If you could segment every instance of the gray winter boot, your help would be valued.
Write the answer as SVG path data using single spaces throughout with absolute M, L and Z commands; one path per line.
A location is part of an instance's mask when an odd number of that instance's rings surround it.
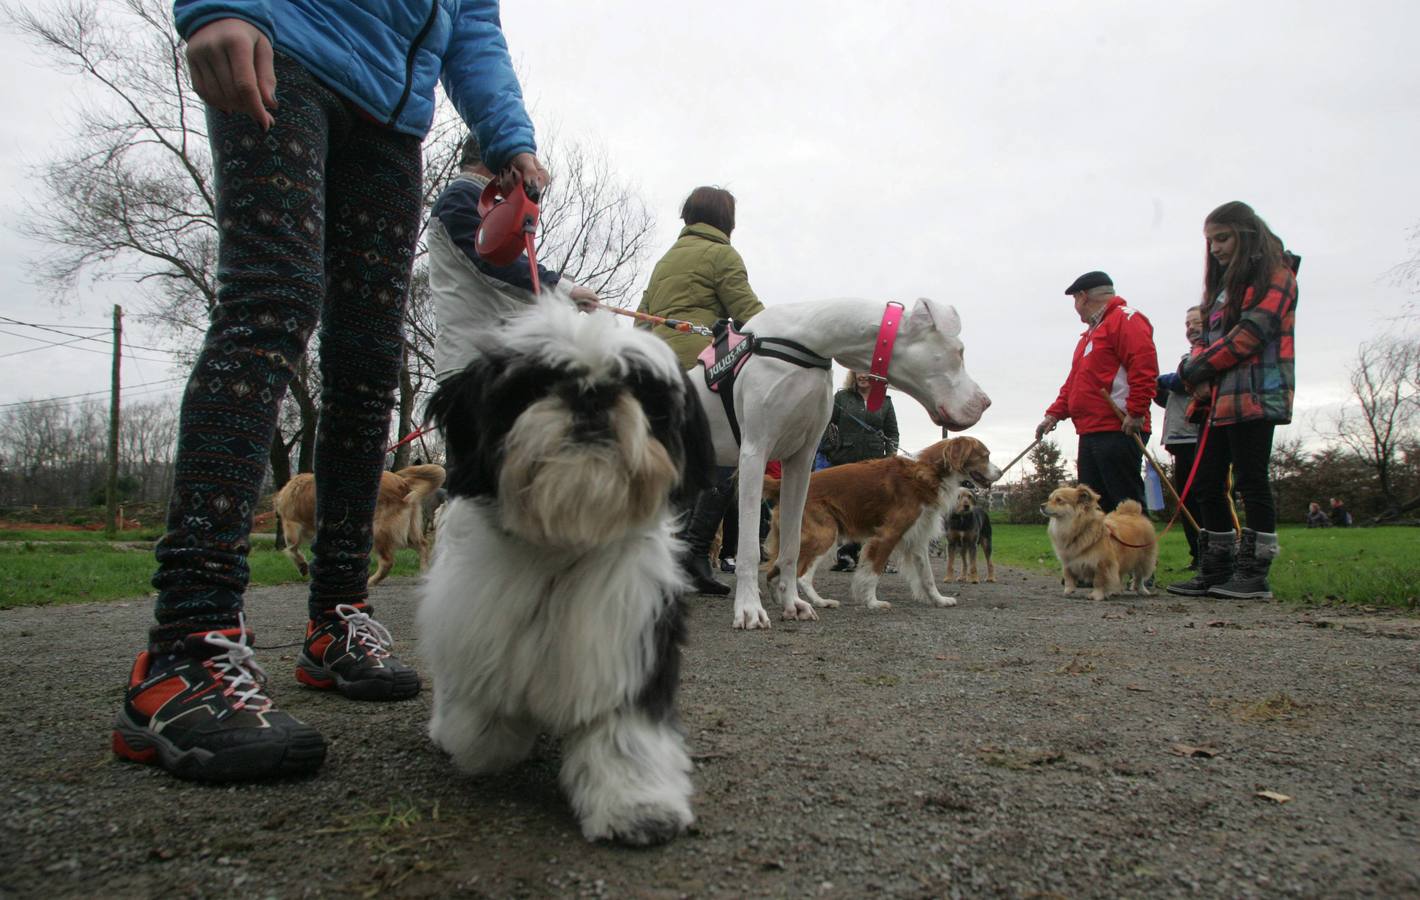
M 1207 594 L 1218 597 L 1242 599 L 1269 599 L 1273 597 L 1267 578 L 1271 563 L 1280 551 L 1277 533 L 1262 533 L 1243 528 L 1238 558 L 1233 576 L 1224 583 L 1210 589 Z
M 1199 545 L 1200 567 L 1197 575 L 1187 581 L 1170 585 L 1166 589 L 1168 593 L 1185 596 L 1203 596 L 1210 593 L 1211 589 L 1228 581 L 1233 576 L 1235 551 L 1235 532 L 1214 532 L 1199 530 Z

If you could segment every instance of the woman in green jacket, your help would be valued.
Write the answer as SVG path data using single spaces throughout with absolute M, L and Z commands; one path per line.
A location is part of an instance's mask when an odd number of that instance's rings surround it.
M 740 255 L 729 242 L 735 226 L 735 197 L 728 191 L 713 187 L 697 187 L 682 205 L 681 217 L 686 224 L 673 246 L 655 266 L 638 311 L 708 326 L 725 317 L 743 323 L 764 309 L 748 282 L 746 268 Z M 694 367 L 698 354 L 709 344 L 709 338 L 698 334 L 677 332 L 663 325 L 653 329 L 676 353 L 683 370 Z
M 681 216 L 685 224 L 676 242 L 655 266 L 638 311 L 712 327 L 718 319 L 728 318 L 743 323 L 764 309 L 749 285 L 744 261 L 729 242 L 735 225 L 735 197 L 721 188 L 702 186 L 693 190 L 683 205 Z M 734 495 L 733 468 L 721 468 L 716 485 L 698 496 L 682 536 L 688 546 L 684 566 L 696 592 L 726 596 L 730 589 L 715 578 L 708 557 L 715 533 Z M 657 325 L 653 330 L 674 350 L 683 369 L 695 367 L 697 357 L 709 344 L 710 338 Z

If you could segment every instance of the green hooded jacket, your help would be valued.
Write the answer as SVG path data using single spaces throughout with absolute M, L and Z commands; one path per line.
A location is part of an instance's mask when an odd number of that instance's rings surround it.
M 723 232 L 707 223 L 684 226 L 674 246 L 656 264 L 638 310 L 659 317 L 678 319 L 707 326 L 724 317 L 744 322 L 763 310 L 763 306 L 749 285 L 744 261 Z M 657 326 L 652 330 L 666 342 L 676 354 L 683 369 L 693 368 L 698 355 L 711 341 L 706 336 L 679 332 L 664 326 Z

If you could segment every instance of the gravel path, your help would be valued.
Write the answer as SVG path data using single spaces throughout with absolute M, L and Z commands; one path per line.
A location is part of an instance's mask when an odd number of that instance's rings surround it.
M 778 623 L 767 633 L 732 632 L 728 601 L 695 598 L 681 709 L 697 765 L 696 829 L 668 847 L 639 851 L 585 844 L 556 786 L 557 747 L 543 742 L 530 762 L 499 778 L 459 777 L 423 735 L 429 692 L 404 705 L 357 704 L 295 685 L 295 646 L 262 652 L 280 704 L 322 730 L 332 745 L 325 768 L 308 780 L 229 788 L 198 787 L 110 757 L 107 738 L 128 666 L 151 616 L 150 600 L 0 612 L 0 671 L 9 693 L 0 711 L 6 761 L 0 772 L 0 896 L 615 896 L 1005 896 L 1010 897 L 1420 895 L 1420 624 L 1413 618 L 1278 605 L 1131 597 L 1102 604 L 1062 598 L 1049 578 L 1002 569 L 1002 584 L 963 586 L 960 607 L 940 611 L 911 601 L 900 577 L 885 578 L 881 595 L 896 607 L 876 614 L 848 604 L 813 623 Z M 247 607 L 261 647 L 299 640 L 304 590 L 289 586 L 252 590 Z M 377 588 L 378 616 L 401 638 L 411 638 L 415 582 L 404 578 Z M 847 576 L 825 575 L 825 593 L 847 600 Z M 401 653 L 419 662 L 407 639 Z

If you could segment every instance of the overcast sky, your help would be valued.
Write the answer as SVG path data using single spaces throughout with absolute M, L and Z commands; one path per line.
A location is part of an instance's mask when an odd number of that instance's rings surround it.
M 739 198 L 734 242 L 747 263 L 752 285 L 766 306 L 844 295 L 906 300 L 925 295 L 954 303 L 963 317 L 968 369 L 995 402 L 975 430 L 1003 463 L 1023 448 L 1066 373 L 1080 325 L 1063 290 L 1081 271 L 1105 269 L 1121 295 L 1153 321 L 1162 366 L 1170 369 L 1184 350 L 1183 311 L 1199 299 L 1203 261 L 1202 218 L 1221 202 L 1240 198 L 1253 206 L 1304 260 L 1299 281 L 1297 423 L 1278 434 L 1315 441 L 1346 392 L 1346 370 L 1361 342 L 1402 327 L 1395 317 L 1414 296 L 1392 283 L 1390 270 L 1420 250 L 1411 233 L 1420 220 L 1420 109 L 1420 4 L 1409 2 L 880 3 L 602 0 L 596 3 L 504 3 L 504 25 L 538 128 L 605 146 L 614 167 L 645 199 L 659 221 L 656 256 L 675 239 L 679 203 L 696 184 L 724 185 Z M 3 314 L 30 322 L 101 326 L 132 289 L 106 282 L 59 308 L 24 273 L 37 248 L 14 232 L 25 200 L 39 200 L 31 168 L 59 147 L 78 98 L 73 82 L 49 72 L 17 36 L 0 32 L 0 90 L 8 122 L 0 136 Z M 53 349 L 0 358 L 0 403 L 106 389 L 109 363 L 103 354 Z M 924 410 L 900 394 L 896 401 L 905 449 L 918 450 L 937 437 Z M 126 366 L 129 385 L 184 375 L 149 359 Z M 0 333 L 0 355 L 36 344 Z M 1067 423 L 1055 434 L 1073 457 L 1074 435 Z M 0 331 L 35 333 L 0 322 Z

